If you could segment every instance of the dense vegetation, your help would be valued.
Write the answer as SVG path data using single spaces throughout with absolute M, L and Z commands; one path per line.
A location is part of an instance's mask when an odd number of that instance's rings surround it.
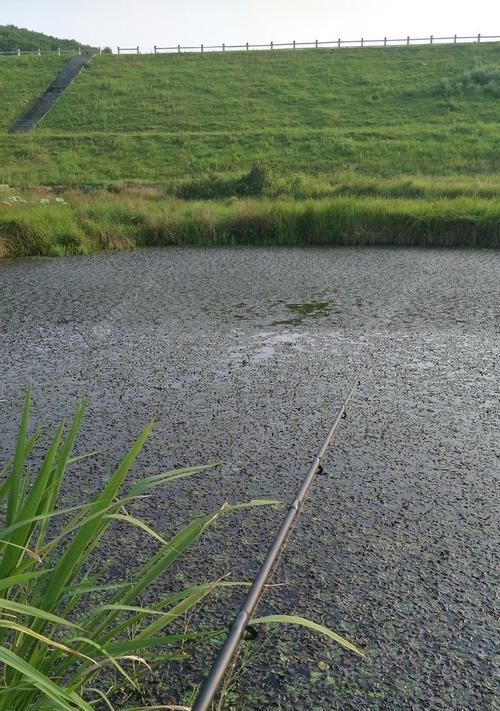
M 10 52 L 19 49 L 26 51 L 36 51 L 40 49 L 43 51 L 57 51 L 59 47 L 63 50 L 76 50 L 83 45 L 75 40 L 61 39 L 41 33 L 32 31 L 12 25 L 0 25 L 0 52 Z
M 440 215 L 453 215 L 458 205 L 440 200 L 462 200 L 458 211 L 460 223 L 482 224 L 485 231 L 479 239 L 476 228 L 462 230 L 455 243 L 496 245 L 498 238 L 498 199 L 500 195 L 500 127 L 498 111 L 500 43 L 331 50 L 220 53 L 144 56 L 96 56 L 33 133 L 25 135 L 0 135 L 0 182 L 13 186 L 48 185 L 105 187 L 143 184 L 156 186 L 169 224 L 178 220 L 172 212 L 179 200 L 217 200 L 258 198 L 267 202 L 252 206 L 252 211 L 277 214 L 283 208 L 273 204 L 280 201 L 350 198 L 351 210 L 380 215 L 380 199 L 388 210 L 405 216 L 402 224 L 411 224 L 415 213 L 437 216 L 412 243 L 449 242 L 435 232 Z M 34 74 L 40 65 L 16 63 L 20 58 L 0 58 L 0 92 L 10 91 L 9 115 L 1 118 L 3 131 L 27 103 L 19 94 L 32 95 L 48 77 Z M 249 177 L 256 163 L 264 167 L 267 177 L 258 190 Z M 12 205 L 0 205 L 3 226 L 13 218 Z M 78 205 L 102 202 L 104 198 L 72 196 Z M 332 227 L 320 239 L 334 244 L 341 238 Z M 128 243 L 119 219 L 115 226 L 117 242 Z M 216 242 L 236 239 L 225 230 L 218 227 Z M 264 229 L 260 235 L 276 242 L 276 230 Z M 206 206 L 209 213 L 227 210 L 222 204 Z M 376 239 L 393 241 L 384 227 Z M 140 211 L 150 214 L 152 204 L 144 201 Z M 189 242 L 192 230 L 186 229 L 180 242 Z M 386 202 L 394 198 L 406 200 L 405 205 Z M 136 233 L 132 242 L 148 242 Z M 295 209 L 306 211 L 304 203 Z
M 498 247 L 500 231 L 500 206 L 498 201 L 475 197 L 464 198 L 414 199 L 340 196 L 320 199 L 264 198 L 231 198 L 224 200 L 200 201 L 168 198 L 150 189 L 131 189 L 113 193 L 99 192 L 90 195 L 76 191 L 54 197 L 51 193 L 12 195 L 0 205 L 0 256 L 61 255 L 106 250 L 130 249 L 139 246 L 267 244 L 272 245 L 375 245 Z

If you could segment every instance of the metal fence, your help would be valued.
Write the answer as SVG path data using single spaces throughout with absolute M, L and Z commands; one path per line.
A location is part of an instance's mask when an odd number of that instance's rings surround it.
M 485 35 L 479 34 L 468 36 L 455 35 L 445 37 L 432 35 L 425 37 L 414 37 L 370 39 L 362 38 L 354 40 L 345 40 L 340 38 L 328 41 L 321 41 L 317 40 L 306 42 L 275 43 L 255 44 L 246 43 L 241 45 L 232 44 L 183 46 L 179 45 L 163 47 L 154 45 L 153 51 L 141 52 L 140 47 L 117 47 L 117 55 L 130 54 L 201 53 L 208 52 L 253 51 L 270 51 L 286 49 L 306 49 L 362 47 L 397 47 L 414 45 L 461 44 L 500 41 L 500 35 Z M 0 52 L 0 55 L 45 55 L 82 54 L 82 52 L 89 52 L 100 54 L 110 49 L 99 48 L 81 47 L 77 50 L 64 49 L 50 50 L 26 50 L 18 49 L 4 52 Z

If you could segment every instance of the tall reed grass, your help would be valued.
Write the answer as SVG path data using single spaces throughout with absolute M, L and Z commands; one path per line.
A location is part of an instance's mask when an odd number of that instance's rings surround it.
M 233 511 L 279 503 L 269 498 L 231 506 L 226 503 L 216 511 L 196 517 L 168 540 L 129 511 L 133 502 L 182 478 L 199 473 L 208 467 L 191 467 L 140 478 L 127 486 L 126 479 L 154 423 L 149 423 L 94 499 L 71 506 L 65 505 L 60 491 L 69 465 L 90 455 L 72 455 L 86 405 L 81 403 L 68 427 L 63 423 L 57 427 L 34 474 L 30 470 L 31 454 L 40 443 L 41 429 L 29 434 L 31 393 L 27 393 L 13 457 L 0 471 L 0 507 L 4 518 L 0 536 L 0 711 L 45 711 L 52 709 L 92 711 L 96 708 L 113 709 L 115 696 L 124 689 L 138 691 L 153 668 L 175 661 L 184 662 L 198 643 L 221 634 L 218 629 L 187 627 L 185 616 L 213 592 L 245 584 L 226 580 L 201 583 L 184 590 L 164 590 L 164 585 L 157 586 L 170 567 L 212 525 Z M 152 540 L 158 549 L 143 566 L 139 564 L 126 579 L 105 578 L 97 548 L 112 532 L 109 527 L 117 522 Z M 356 646 L 321 625 L 294 616 L 270 616 L 254 620 L 255 624 L 289 623 L 302 625 L 324 634 L 357 654 L 363 654 Z M 155 589 L 156 601 L 146 606 L 142 601 L 144 592 Z
M 67 204 L 40 204 L 39 200 L 22 203 L 0 204 L 0 257 L 52 256 L 88 253 L 103 250 L 118 250 L 152 246 L 293 245 L 376 245 L 442 247 L 498 247 L 500 243 L 500 202 L 495 199 L 472 197 L 434 199 L 417 198 L 413 199 L 349 196 L 296 200 L 289 197 L 261 198 L 229 198 L 225 200 L 181 200 L 131 191 L 119 193 L 98 192 L 90 194 L 75 192 L 65 194 Z

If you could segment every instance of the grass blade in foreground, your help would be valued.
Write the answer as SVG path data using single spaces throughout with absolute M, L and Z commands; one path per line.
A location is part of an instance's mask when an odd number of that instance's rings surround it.
M 142 499 L 153 489 L 202 472 L 207 466 L 186 468 L 141 479 L 126 489 L 125 480 L 152 428 L 151 422 L 109 478 L 102 491 L 89 502 L 70 507 L 58 505 L 63 479 L 70 464 L 85 458 L 71 456 L 86 405 L 79 406 L 70 425 L 57 427 L 38 470 L 30 477 L 27 463 L 40 432 L 29 438 L 30 394 L 25 401 L 14 458 L 3 470 L 4 481 L 0 483 L 6 520 L 0 535 L 0 650 L 0 711 L 55 710 L 73 711 L 95 709 L 96 696 L 111 710 L 116 704 L 115 697 L 133 689 L 137 690 L 149 671 L 173 661 L 182 664 L 199 645 L 225 632 L 208 627 L 187 625 L 186 620 L 208 595 L 238 587 L 249 587 L 249 583 L 220 580 L 192 585 L 184 590 L 173 589 L 144 605 L 142 594 L 157 585 L 174 562 L 223 516 L 259 506 L 278 505 L 272 498 L 221 506 L 219 510 L 197 517 L 168 539 L 128 511 L 135 499 Z M 138 536 L 146 535 L 150 544 L 159 548 L 146 563 L 130 573 L 127 580 L 105 580 L 105 570 L 99 571 L 99 557 L 92 556 L 98 544 L 109 535 L 109 526 L 117 522 Z M 355 646 L 322 626 L 299 617 L 278 615 L 256 620 L 255 624 L 294 623 L 326 635 L 352 651 L 360 652 Z M 176 679 L 171 679 L 172 693 L 179 687 Z M 175 708 L 167 703 L 156 708 Z
M 270 615 L 268 616 L 252 619 L 252 625 L 289 624 L 302 626 L 315 632 L 318 632 L 337 642 L 338 644 L 364 658 L 365 653 L 358 647 L 328 628 L 324 626 L 299 616 L 289 615 Z
M 28 708 L 39 709 L 89 710 L 94 708 L 96 695 L 112 709 L 112 694 L 99 688 L 107 668 L 114 670 L 113 692 L 135 686 L 143 674 L 138 667 L 153 668 L 165 660 L 186 660 L 195 646 L 219 633 L 213 630 L 191 629 L 185 625 L 186 615 L 208 595 L 240 584 L 227 581 L 206 582 L 183 591 L 174 589 L 151 606 L 143 605 L 139 597 L 148 588 L 155 585 L 174 562 L 220 517 L 241 508 L 276 504 L 275 500 L 257 500 L 232 506 L 225 504 L 217 511 L 191 521 L 169 540 L 128 511 L 129 506 L 156 487 L 170 485 L 178 479 L 197 474 L 208 467 L 192 467 L 143 478 L 124 491 L 125 480 L 152 428 L 151 422 L 112 474 L 104 488 L 91 502 L 69 507 L 59 506 L 61 487 L 68 466 L 87 457 L 71 456 L 85 409 L 85 403 L 79 406 L 69 427 L 59 425 L 47 447 L 46 454 L 33 477 L 29 474 L 28 459 L 40 432 L 28 438 L 31 395 L 29 391 L 25 400 L 14 457 L 2 471 L 4 479 L 0 484 L 4 505 L 5 522 L 0 535 L 0 610 L 4 618 L 0 627 L 0 711 L 24 711 Z M 147 563 L 131 573 L 128 580 L 102 581 L 92 554 L 114 521 L 126 525 L 137 535 L 145 535 L 158 549 Z

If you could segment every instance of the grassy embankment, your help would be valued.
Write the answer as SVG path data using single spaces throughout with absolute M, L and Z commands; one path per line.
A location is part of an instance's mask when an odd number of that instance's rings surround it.
M 47 185 L 116 187 L 137 184 L 155 185 L 157 190 L 147 195 L 124 190 L 119 198 L 111 194 L 67 195 L 68 205 L 0 204 L 0 232 L 8 254 L 32 253 L 28 243 L 43 245 L 44 253 L 62 251 L 58 241 L 37 233 L 40 225 L 64 236 L 66 250 L 83 251 L 115 245 L 190 243 L 369 243 L 497 246 L 500 227 L 500 127 L 498 109 L 500 93 L 500 44 L 353 50 L 319 50 L 142 57 L 97 56 L 32 135 L 0 137 L 0 181 L 12 186 Z M 259 160 L 269 168 L 265 182 L 248 190 L 241 178 Z M 9 81 L 4 69 L 14 59 L 0 60 L 0 92 Z M 11 114 L 21 112 L 18 102 Z

